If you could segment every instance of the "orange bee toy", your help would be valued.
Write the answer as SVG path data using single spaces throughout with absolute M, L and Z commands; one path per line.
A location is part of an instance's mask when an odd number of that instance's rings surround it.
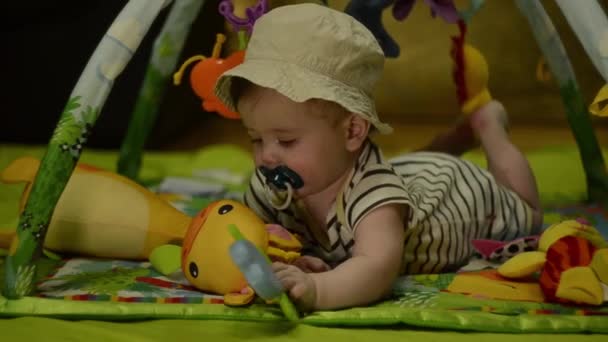
M 202 99 L 202 106 L 205 111 L 210 112 L 216 112 L 223 117 L 231 119 L 239 119 L 241 115 L 228 109 L 215 95 L 213 91 L 214 86 L 219 76 L 228 70 L 242 63 L 245 55 L 245 50 L 240 50 L 232 54 L 225 59 L 220 58 L 221 48 L 226 39 L 225 35 L 221 34 L 217 34 L 216 42 L 211 57 L 208 58 L 202 55 L 198 55 L 191 57 L 185 61 L 173 77 L 174 84 L 179 85 L 186 67 L 195 62 L 199 61 L 192 69 L 190 73 L 190 83 L 192 88 L 196 95 Z

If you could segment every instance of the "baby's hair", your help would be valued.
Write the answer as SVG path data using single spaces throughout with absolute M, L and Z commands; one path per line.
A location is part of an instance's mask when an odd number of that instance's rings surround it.
M 339 104 L 331 101 L 320 99 L 313 99 L 309 100 L 310 106 L 314 106 L 315 110 L 312 111 L 313 115 L 328 121 L 332 127 L 335 127 L 343 121 L 347 117 L 351 114 L 348 110 Z
M 230 87 L 230 93 L 231 97 L 234 101 L 235 106 L 237 105 L 240 98 L 253 84 L 252 82 L 244 78 L 240 77 L 234 77 L 232 80 Z
M 312 111 L 313 115 L 322 118 L 327 119 L 330 124 L 334 127 L 339 124 L 352 113 L 350 111 L 341 105 L 335 102 L 322 99 L 312 99 L 307 101 L 318 110 Z M 249 80 L 240 77 L 233 77 L 229 93 L 237 106 L 239 99 L 252 87 L 256 85 Z M 370 128 L 370 134 L 376 130 L 373 124 Z

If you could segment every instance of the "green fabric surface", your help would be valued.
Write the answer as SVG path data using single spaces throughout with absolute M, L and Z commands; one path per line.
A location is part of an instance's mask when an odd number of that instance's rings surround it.
M 0 317 L 12 317 L 28 315 L 72 319 L 107 320 L 175 319 L 228 320 L 266 322 L 271 321 L 279 323 L 286 321 L 278 306 L 258 303 L 244 308 L 235 308 L 216 303 L 200 302 L 201 293 L 197 291 L 188 293 L 183 289 L 174 291 L 151 287 L 149 281 L 160 275 L 143 263 L 127 261 L 99 260 L 76 258 L 65 262 L 41 259 L 36 277 L 39 288 L 37 297 L 28 297 L 18 300 L 10 300 L 0 297 Z M 439 275 L 423 275 L 402 277 L 395 285 L 394 297 L 372 306 L 343 310 L 315 312 L 301 319 L 301 324 L 322 326 L 383 327 L 399 324 L 407 326 L 490 332 L 570 333 L 575 332 L 608 333 L 608 306 L 594 308 L 560 306 L 556 304 L 483 299 L 444 291 L 455 275 L 447 273 Z M 169 303 L 158 302 L 158 298 L 170 298 L 175 300 Z M 129 301 L 135 298 L 154 298 L 153 301 Z M 72 299 L 72 295 L 78 295 L 80 299 Z M 55 276 L 59 272 L 64 275 Z
M 511 334 L 460 332 L 420 329 L 408 327 L 362 328 L 319 327 L 304 325 L 293 326 L 282 323 L 263 323 L 211 320 L 207 321 L 189 320 L 161 320 L 138 322 L 125 322 L 121 323 L 85 320 L 79 321 L 71 321 L 34 317 L 23 317 L 21 318 L 0 320 L 0 329 L 3 341 L 19 341 L 34 340 L 44 337 L 44 341 L 55 341 L 78 340 L 112 342 L 167 341 L 175 340 L 180 341 L 296 341 L 336 342 L 345 341 L 351 342 L 362 341 L 416 341 L 439 342 L 465 342 L 478 341 L 511 342 L 515 340 L 522 342 L 597 342 L 606 340 L 606 335 L 573 334 Z
M 548 314 L 536 311 L 550 311 L 557 308 L 552 304 L 543 304 L 477 299 L 457 294 L 439 292 L 431 296 L 438 299 L 428 301 L 420 300 L 424 294 L 414 289 L 405 292 L 402 299 L 389 300 L 374 306 L 343 310 L 315 312 L 301 319 L 301 325 L 327 326 L 331 327 L 382 328 L 399 325 L 404 327 L 413 326 L 421 328 L 502 333 L 573 333 L 589 332 L 608 334 L 608 317 L 604 308 L 599 308 L 594 315 L 585 315 L 557 312 Z M 242 308 L 234 308 L 219 304 L 138 303 L 70 300 L 27 297 L 17 300 L 8 300 L 0 296 L 0 317 L 37 316 L 51 318 L 89 320 L 128 321 L 150 319 L 171 319 L 222 320 L 249 322 L 275 322 L 282 325 L 286 321 L 278 307 L 261 304 L 256 304 Z
M 382 310 L 371 308 L 349 309 L 347 313 L 338 311 L 316 313 L 305 318 L 300 324 L 317 326 L 378 328 L 390 326 L 411 326 L 461 331 L 480 331 L 498 333 L 577 333 L 591 331 L 597 333 L 608 334 L 607 318 L 603 316 L 570 316 L 566 317 L 525 315 L 512 316 L 487 314 L 483 312 L 450 312 L 411 308 L 407 310 L 400 308 L 390 308 Z M 266 308 L 253 306 L 246 309 L 231 308 L 220 304 L 160 304 L 140 303 L 132 304 L 60 301 L 53 299 L 45 299 L 26 297 L 18 300 L 7 300 L 0 297 L 0 314 L 4 317 L 26 316 L 30 315 L 55 318 L 118 321 L 124 321 L 150 319 L 173 319 L 222 320 L 250 322 L 273 322 L 284 325 L 285 320 L 277 309 L 272 312 Z

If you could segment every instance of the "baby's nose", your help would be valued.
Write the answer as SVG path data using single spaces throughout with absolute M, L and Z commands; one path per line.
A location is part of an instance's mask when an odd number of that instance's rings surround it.
M 261 165 L 271 169 L 274 168 L 280 164 L 278 154 L 270 149 L 264 149 L 264 150 L 261 155 Z

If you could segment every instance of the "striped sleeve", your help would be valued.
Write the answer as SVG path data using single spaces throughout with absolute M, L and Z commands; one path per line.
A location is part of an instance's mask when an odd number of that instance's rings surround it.
M 405 204 L 411 207 L 413 201 L 406 191 L 402 180 L 389 165 L 375 164 L 361 173 L 359 180 L 348 193 L 347 199 L 344 208 L 346 224 L 350 227 L 354 234 L 358 225 L 365 216 L 374 210 L 384 205 L 396 203 Z
M 247 189 L 244 195 L 244 204 L 255 212 L 265 223 L 277 223 L 277 211 L 269 202 L 265 194 L 263 176 L 259 170 L 256 170 L 252 175 Z

